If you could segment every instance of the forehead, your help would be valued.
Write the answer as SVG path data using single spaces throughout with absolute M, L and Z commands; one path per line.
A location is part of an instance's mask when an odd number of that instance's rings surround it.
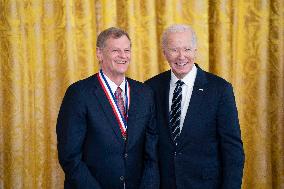
M 169 46 L 176 45 L 192 45 L 192 35 L 191 31 L 187 31 L 183 32 L 173 32 L 168 34 L 166 40 L 167 38 L 167 45 L 171 45 Z
M 111 37 L 106 40 L 105 42 L 105 46 L 108 47 L 123 48 L 129 48 L 130 46 L 130 41 L 127 37 L 127 36 L 124 35 L 118 38 L 115 38 Z

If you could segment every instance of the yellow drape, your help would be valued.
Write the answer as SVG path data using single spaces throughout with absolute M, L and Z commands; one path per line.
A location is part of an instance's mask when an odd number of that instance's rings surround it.
M 135 79 L 142 81 L 169 68 L 160 50 L 160 37 L 163 30 L 168 26 L 174 23 L 182 23 L 191 24 L 198 34 L 198 57 L 197 62 L 202 68 L 225 78 L 233 84 L 238 107 L 241 127 L 246 157 L 243 182 L 243 189 L 284 189 L 284 183 L 284 65 L 284 0 L 255 0 L 251 1 L 243 0 L 217 0 L 213 1 L 197 0 L 79 0 L 0 0 L 0 108 L 0 189 L 15 189 L 62 188 L 64 179 L 62 171 L 58 163 L 57 156 L 55 127 L 57 115 L 62 98 L 68 85 L 75 81 L 89 76 L 98 70 L 95 52 L 96 36 L 101 30 L 111 26 L 117 26 L 123 28 L 129 32 L 132 39 L 132 62 L 127 75 Z

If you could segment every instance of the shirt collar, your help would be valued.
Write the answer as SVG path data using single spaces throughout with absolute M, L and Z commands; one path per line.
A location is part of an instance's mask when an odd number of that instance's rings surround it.
M 183 81 L 185 85 L 192 87 L 194 84 L 195 79 L 197 74 L 197 67 L 194 65 L 196 64 L 194 64 L 190 72 L 188 73 L 187 74 L 183 79 L 180 80 Z M 171 85 L 175 85 L 178 80 L 179 80 L 172 71 L 171 69 L 171 79 L 170 83 Z
M 118 87 L 120 87 L 122 90 L 123 94 L 125 94 L 125 85 L 126 81 L 125 83 L 125 77 L 123 80 L 121 84 L 120 85 L 120 86 L 117 86 L 112 80 L 108 78 L 106 74 L 104 74 L 105 77 L 110 87 L 113 94 L 114 94 L 117 88 Z

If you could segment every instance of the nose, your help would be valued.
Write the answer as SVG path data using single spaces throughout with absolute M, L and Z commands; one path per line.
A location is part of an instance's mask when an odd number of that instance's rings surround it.
M 123 52 L 125 51 L 120 51 L 119 56 L 122 58 L 127 58 L 127 53 Z
M 178 58 L 180 59 L 184 59 L 185 58 L 185 54 L 184 50 L 179 49 L 181 50 L 179 50 Z

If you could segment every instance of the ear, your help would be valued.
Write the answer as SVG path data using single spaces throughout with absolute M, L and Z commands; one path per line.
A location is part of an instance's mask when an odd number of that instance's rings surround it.
M 96 50 L 96 55 L 99 62 L 103 61 L 102 60 L 103 54 L 102 49 L 97 47 Z
M 166 56 L 165 49 L 163 47 L 162 51 L 165 58 Z
M 197 48 L 195 47 L 193 52 L 194 54 L 194 58 L 198 57 L 197 56 Z
M 195 46 L 194 50 L 195 56 L 197 53 L 197 48 Z

